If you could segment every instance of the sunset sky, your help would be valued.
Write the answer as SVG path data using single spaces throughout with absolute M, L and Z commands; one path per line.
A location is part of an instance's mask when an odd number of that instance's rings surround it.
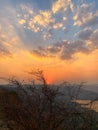
M 68 81 L 85 81 L 91 83 L 98 83 L 98 0 L 0 0 L 0 77 L 8 77 L 15 76 L 21 79 L 27 80 L 31 77 L 26 73 L 32 69 L 40 69 L 44 71 L 48 82 L 52 83 L 65 80 Z

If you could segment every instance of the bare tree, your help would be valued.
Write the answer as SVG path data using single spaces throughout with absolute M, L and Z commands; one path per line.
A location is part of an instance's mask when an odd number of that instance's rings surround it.
M 17 100 L 15 103 L 10 98 L 7 103 L 6 101 L 7 110 L 7 114 L 10 120 L 12 120 L 20 127 L 17 129 L 26 130 L 75 130 L 94 130 L 96 125 L 96 118 L 97 120 L 96 114 L 92 109 L 91 111 L 91 106 L 93 106 L 93 102 L 89 108 L 84 108 L 76 102 L 80 93 L 81 88 L 83 85 L 83 83 L 77 85 L 75 84 L 71 84 L 64 82 L 60 85 L 48 85 L 44 75 L 43 71 L 40 70 L 36 71 L 32 71 L 28 73 L 32 75 L 33 81 L 37 80 L 41 82 L 41 84 L 37 85 L 33 82 L 30 84 L 25 85 L 27 84 L 22 83 L 16 79 L 15 78 L 9 79 L 9 83 L 15 86 L 16 86 L 18 95 Z M 63 86 L 67 92 L 68 96 L 59 89 Z M 11 124 L 9 124 L 10 126 L 11 128 Z

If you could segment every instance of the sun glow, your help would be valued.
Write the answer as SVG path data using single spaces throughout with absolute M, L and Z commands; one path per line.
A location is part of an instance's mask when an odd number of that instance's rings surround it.
M 98 55 L 98 44 L 97 46 L 98 40 L 98 10 L 96 6 L 92 3 L 88 1 L 83 1 L 81 2 L 73 0 L 57 0 L 50 4 L 49 1 L 43 2 L 43 7 L 40 2 L 41 1 L 37 1 L 29 3 L 29 1 L 20 2 L 14 1 L 10 2 L 7 0 L 9 2 L 4 1 L 1 2 L 1 6 L 0 17 L 1 17 L 0 24 L 0 34 L 1 32 L 0 39 L 0 73 L 1 77 L 6 77 L 15 76 L 19 78 L 28 80 L 30 77 L 27 72 L 33 69 L 39 69 L 44 71 L 48 84 L 65 80 L 70 81 L 83 81 L 94 82 L 98 81 L 98 63 L 97 59 Z M 96 4 L 97 6 L 97 1 Z

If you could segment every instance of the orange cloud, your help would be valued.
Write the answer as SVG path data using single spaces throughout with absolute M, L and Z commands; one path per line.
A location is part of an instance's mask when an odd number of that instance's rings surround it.
M 32 55 L 27 51 L 22 51 L 13 55 L 13 58 L 5 57 L 7 58 L 0 58 L 0 72 L 1 76 L 5 76 L 3 77 L 9 76 L 13 76 L 13 75 L 21 79 L 30 79 L 31 77 L 27 72 L 34 68 L 34 69 L 38 68 L 43 70 L 45 73 L 45 74 L 47 81 L 52 83 L 54 82 L 66 80 L 67 81 L 90 81 L 88 82 L 97 81 L 98 79 L 98 68 L 97 70 L 98 63 L 97 59 L 98 55 L 98 51 L 96 51 L 89 55 L 86 55 L 79 53 L 75 55 L 78 55 L 78 59 L 75 61 L 63 61 L 57 58 L 44 58 L 36 57 Z

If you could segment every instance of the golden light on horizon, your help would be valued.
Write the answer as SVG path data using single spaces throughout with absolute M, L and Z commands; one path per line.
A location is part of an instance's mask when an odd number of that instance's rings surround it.
M 47 79 L 48 83 L 58 82 L 63 80 L 72 81 L 79 81 L 98 82 L 98 63 L 97 59 L 98 55 L 98 44 L 97 46 L 98 40 L 98 11 L 97 4 L 97 0 L 95 6 L 94 3 L 89 1 L 81 1 L 81 2 L 73 0 L 58 0 L 52 2 L 48 1 L 40 3 L 40 1 L 32 1 L 30 4 L 30 1 L 19 2 L 15 1 L 11 1 L 7 0 L 1 2 L 1 6 L 0 18 L 1 16 L 0 25 L 0 31 L 1 35 L 0 36 L 0 75 L 4 77 L 15 76 L 21 79 L 27 79 L 31 76 L 26 73 L 32 69 L 38 69 L 43 70 Z
M 98 63 L 96 60 L 98 53 L 98 51 L 95 52 L 89 55 L 79 54 L 76 55 L 80 58 L 75 61 L 63 61 L 59 59 L 51 58 L 42 58 L 34 56 L 30 53 L 27 51 L 22 51 L 19 53 L 14 54 L 12 59 L 11 57 L 0 58 L 0 71 L 1 75 L 6 77 L 9 76 L 15 76 L 21 79 L 28 79 L 32 77 L 26 72 L 28 72 L 33 69 L 39 69 L 44 71 L 46 78 L 48 82 L 49 83 L 53 83 L 55 82 L 64 80 L 69 81 L 91 81 L 91 79 L 96 79 L 97 81 L 98 71 L 97 69 Z M 55 65 L 54 63 L 55 60 Z

